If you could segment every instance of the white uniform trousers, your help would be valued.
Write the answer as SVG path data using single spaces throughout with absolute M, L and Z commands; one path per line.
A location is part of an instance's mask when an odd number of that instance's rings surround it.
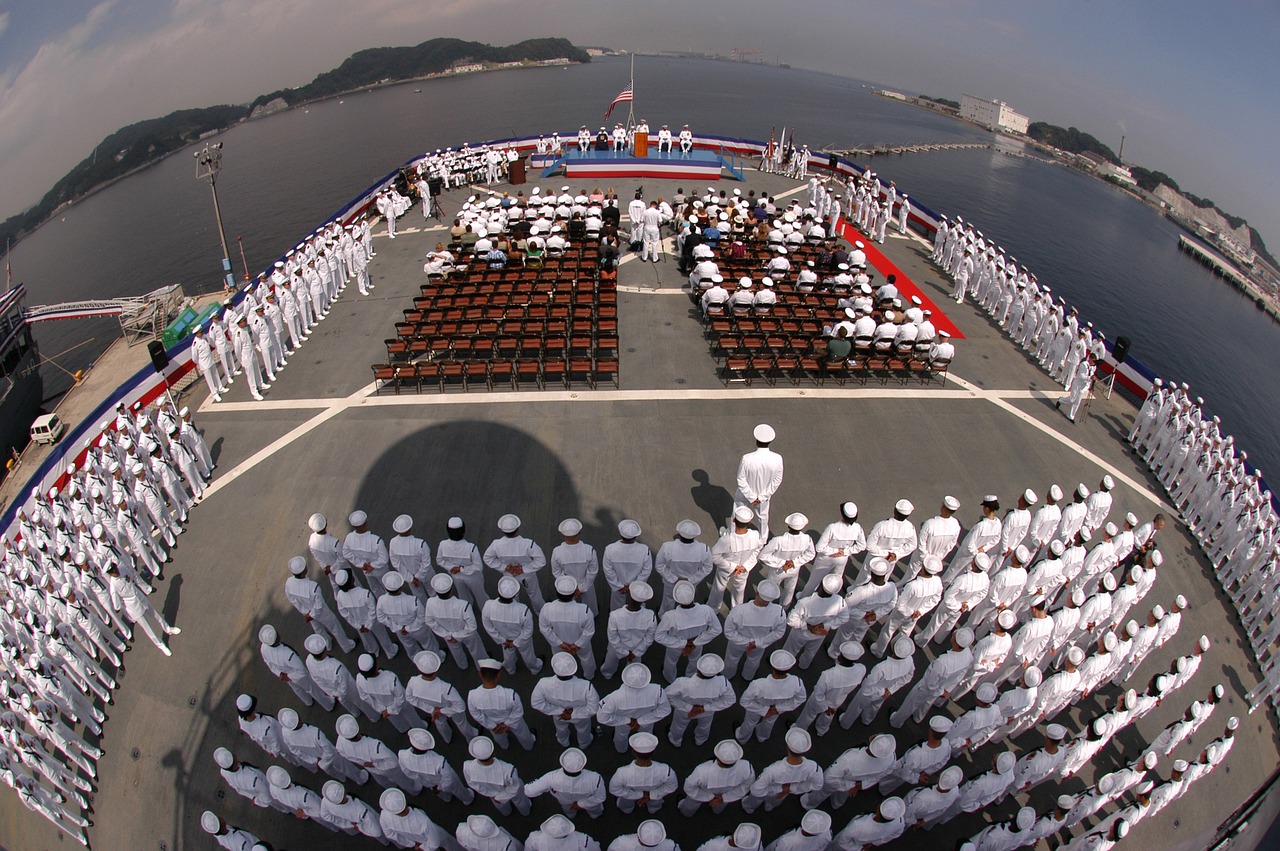
M 746 645 L 727 642 L 724 659 L 724 675 L 731 680 L 736 674 L 739 662 L 745 658 L 743 665 L 742 676 L 748 680 L 754 679 L 767 648 L 760 645 L 750 651 L 746 651 Z

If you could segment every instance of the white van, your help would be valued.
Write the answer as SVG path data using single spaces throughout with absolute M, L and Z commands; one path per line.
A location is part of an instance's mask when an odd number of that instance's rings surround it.
M 67 428 L 56 413 L 41 415 L 32 424 L 30 430 L 30 437 L 33 442 L 51 445 L 56 444 Z

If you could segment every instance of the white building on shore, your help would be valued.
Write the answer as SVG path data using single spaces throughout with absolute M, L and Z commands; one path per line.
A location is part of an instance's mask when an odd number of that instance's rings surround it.
M 1003 101 L 983 99 L 963 93 L 960 110 L 961 117 L 995 130 L 1002 130 L 1022 134 L 1026 134 L 1029 124 L 1029 119 L 1015 111 Z

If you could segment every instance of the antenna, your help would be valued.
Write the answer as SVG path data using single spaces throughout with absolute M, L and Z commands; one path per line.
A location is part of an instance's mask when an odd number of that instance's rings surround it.
M 630 55 L 630 88 L 632 93 L 632 97 L 629 101 L 628 105 L 629 109 L 627 123 L 627 128 L 629 132 L 633 130 L 636 124 L 634 112 L 634 60 L 635 54 L 633 50 Z

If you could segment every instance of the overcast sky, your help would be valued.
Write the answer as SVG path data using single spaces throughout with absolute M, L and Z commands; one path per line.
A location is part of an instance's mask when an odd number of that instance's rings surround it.
M 442 35 L 502 44 L 540 36 L 565 36 L 577 43 L 645 51 L 672 49 L 728 53 L 734 47 L 755 48 L 794 66 L 848 75 L 902 89 L 958 99 L 963 92 L 1005 100 L 1032 119 L 1080 127 L 1116 149 L 1125 133 L 1125 160 L 1169 173 L 1184 187 L 1249 220 L 1280 250 L 1280 175 L 1275 150 L 1280 134 L 1280 4 L 1273 2 L 1025 2 L 1021 0 L 803 0 L 346 0 L 0 0 L 0 218 L 30 206 L 108 133 L 131 122 L 181 108 L 248 101 L 263 92 L 307 82 L 360 48 L 411 44 Z

